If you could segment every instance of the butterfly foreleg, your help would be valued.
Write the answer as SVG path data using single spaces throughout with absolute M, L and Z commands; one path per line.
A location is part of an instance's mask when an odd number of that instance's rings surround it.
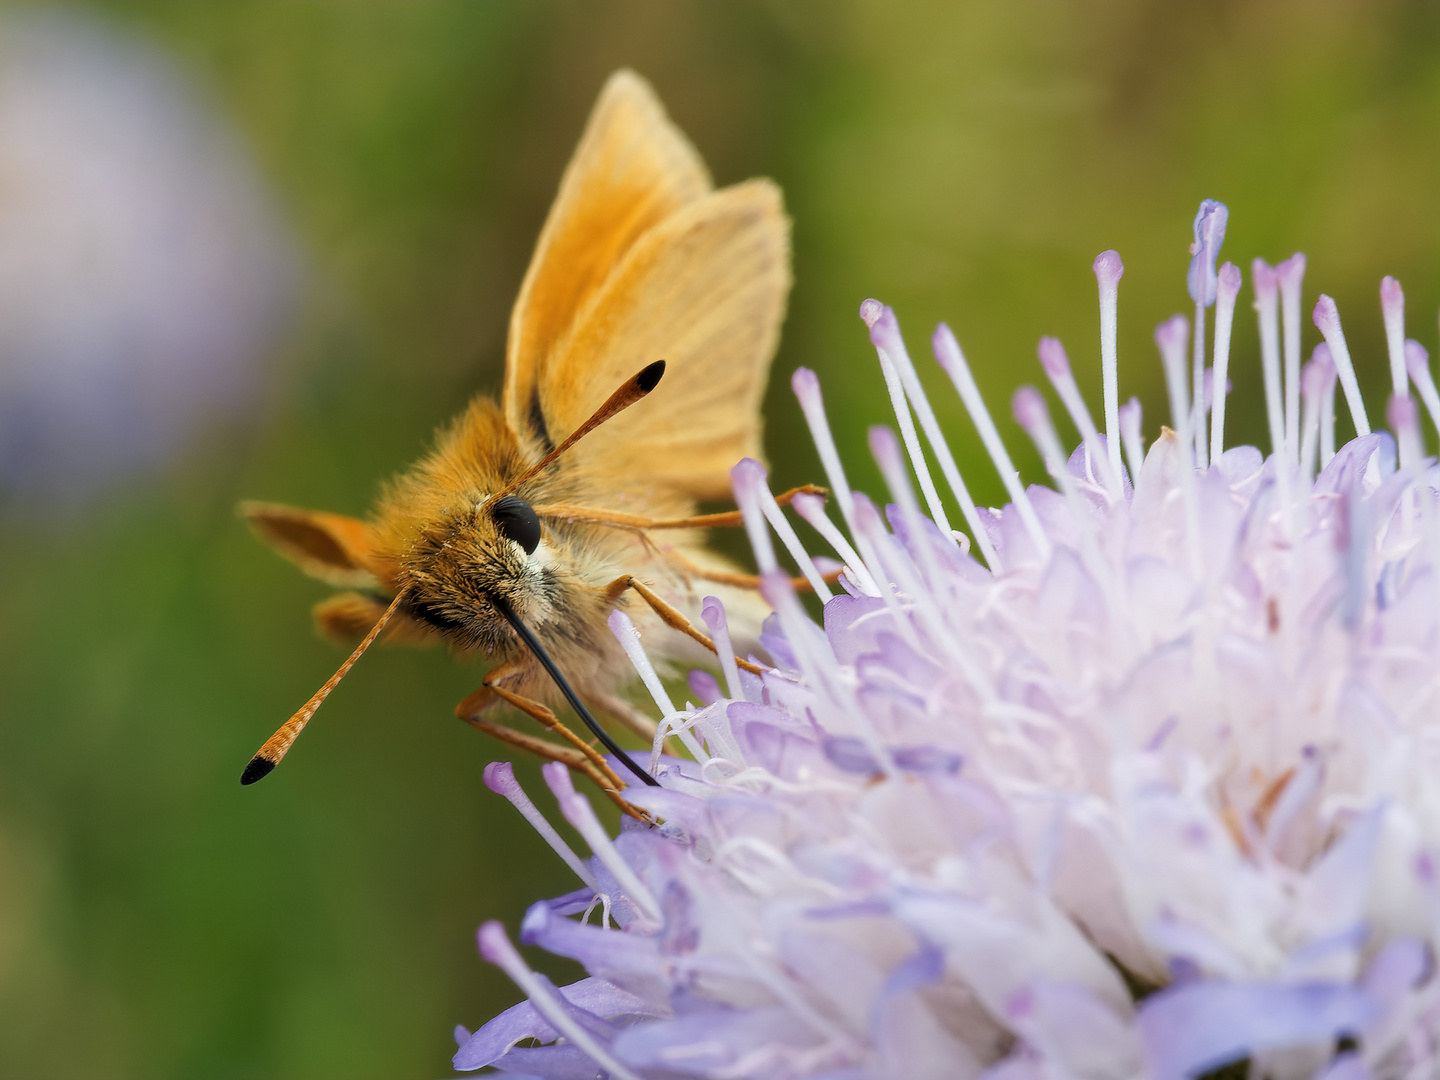
M 760 589 L 761 581 L 760 576 L 708 568 L 700 565 L 671 549 L 667 549 L 661 552 L 662 556 L 676 566 L 686 575 L 738 588 L 756 590 Z M 791 577 L 791 586 L 798 591 L 811 591 L 812 587 L 808 579 L 804 577 Z M 841 571 L 837 570 L 823 575 L 823 580 L 831 584 L 838 581 Z
M 546 759 L 560 762 L 575 771 L 584 773 L 626 813 L 645 821 L 644 815 L 617 794 L 627 786 L 598 751 L 561 722 L 546 705 L 506 689 L 501 682 L 524 672 L 524 664 L 508 662 L 498 665 L 488 673 L 480 688 L 456 706 L 456 716 L 503 742 Z M 548 731 L 558 734 L 571 745 L 561 746 L 537 736 L 524 733 L 479 715 L 499 701 L 504 701 L 533 719 Z
M 632 575 L 624 575 L 610 583 L 606 590 L 606 599 L 613 604 L 628 590 L 634 590 L 666 625 L 688 636 L 713 653 L 719 655 L 714 641 L 695 627 L 684 614 L 665 601 L 646 585 Z M 736 656 L 737 665 L 747 671 L 759 675 L 766 669 Z

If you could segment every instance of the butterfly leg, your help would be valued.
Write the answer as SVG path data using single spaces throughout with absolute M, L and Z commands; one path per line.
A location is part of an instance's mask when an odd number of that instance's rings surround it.
M 692 638 L 711 652 L 718 655 L 718 651 L 712 639 L 698 630 L 681 612 L 665 601 L 641 581 L 631 575 L 625 575 L 611 582 L 606 590 L 606 599 L 613 604 L 628 590 L 633 589 L 660 618 L 668 626 Z M 747 671 L 758 675 L 763 673 L 765 669 L 747 660 L 735 657 L 737 665 Z
M 598 751 L 561 722 L 547 706 L 506 689 L 501 682 L 524 671 L 524 664 L 506 661 L 490 671 L 478 690 L 465 698 L 456 708 L 456 716 L 503 742 L 550 760 L 558 761 L 588 776 L 626 813 L 645 821 L 644 815 L 617 794 L 627 786 Z M 533 719 L 548 731 L 556 732 L 571 745 L 562 747 L 542 738 L 521 732 L 479 715 L 499 701 L 507 702 Z
M 663 556 L 678 567 L 685 574 L 718 583 L 751 590 L 758 590 L 761 584 L 760 576 L 706 568 L 697 564 L 675 551 L 667 549 L 662 552 Z M 798 591 L 811 591 L 812 586 L 806 577 L 792 577 L 791 586 Z M 823 575 L 823 580 L 831 584 L 838 581 L 841 571 L 836 570 Z

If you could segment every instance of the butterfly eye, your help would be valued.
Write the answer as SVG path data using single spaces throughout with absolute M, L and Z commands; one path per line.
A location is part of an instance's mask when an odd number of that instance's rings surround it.
M 497 501 L 491 512 L 495 525 L 504 536 L 522 547 L 527 554 L 533 554 L 541 538 L 541 526 L 538 516 L 528 503 L 512 494 Z

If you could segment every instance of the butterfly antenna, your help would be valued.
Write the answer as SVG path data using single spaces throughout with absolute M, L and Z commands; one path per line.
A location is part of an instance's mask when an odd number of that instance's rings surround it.
M 265 777 L 276 767 L 323 702 L 378 637 L 395 613 L 405 595 L 403 588 L 394 598 L 387 609 L 348 658 L 322 687 L 288 720 L 270 737 L 249 762 L 242 773 L 240 784 L 250 785 Z
M 610 396 L 592 416 L 570 435 L 518 478 L 489 498 L 482 510 L 487 510 L 500 499 L 508 495 L 540 473 L 585 436 L 649 394 L 658 384 L 666 369 L 666 361 L 660 360 L 647 365 Z

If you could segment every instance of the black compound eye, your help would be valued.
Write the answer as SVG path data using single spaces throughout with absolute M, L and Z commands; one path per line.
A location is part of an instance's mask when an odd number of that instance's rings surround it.
M 504 536 L 521 546 L 527 554 L 533 554 L 541 540 L 541 524 L 533 508 L 525 501 L 513 495 L 507 495 L 497 501 L 490 513 L 495 525 Z

